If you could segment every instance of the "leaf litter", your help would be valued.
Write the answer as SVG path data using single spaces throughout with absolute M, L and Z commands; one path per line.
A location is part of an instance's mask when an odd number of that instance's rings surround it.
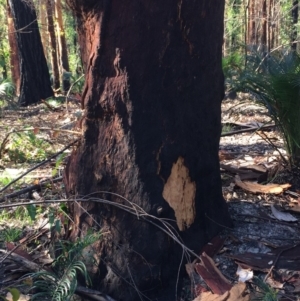
M 0 148 L 0 205 L 27 202 L 61 199 L 66 198 L 62 181 L 62 173 L 65 163 L 65 159 L 71 149 L 71 145 L 61 155 L 55 156 L 58 152 L 74 142 L 81 134 L 80 130 L 75 127 L 82 114 L 79 102 L 69 102 L 67 112 L 62 102 L 57 109 L 51 110 L 43 103 L 26 108 L 10 107 L 2 108 L 0 122 L 0 141 L 2 141 Z M 68 226 L 67 218 L 62 205 L 45 203 L 38 206 L 34 205 L 12 207 L 0 210 L 0 295 L 8 300 L 16 299 L 14 290 L 7 292 L 7 288 L 15 288 L 20 292 L 19 300 L 28 300 L 28 291 L 32 283 L 29 278 L 23 276 L 33 271 L 34 265 L 46 268 L 53 260 L 54 236 L 62 237 Z M 8 187 L 11 182 L 20 176 L 17 182 Z M 38 165 L 44 160 L 45 164 Z
M 300 173 L 296 167 L 291 168 L 286 165 L 287 158 L 283 145 L 283 140 L 274 126 L 262 128 L 262 126 L 272 123 L 265 109 L 256 105 L 248 99 L 248 95 L 240 94 L 237 99 L 224 101 L 222 105 L 222 122 L 225 132 L 221 138 L 219 155 L 221 172 L 223 195 L 228 205 L 233 222 L 233 229 L 224 228 L 223 232 L 206 245 L 199 254 L 201 260 L 195 260 L 192 265 L 187 265 L 186 269 L 191 281 L 191 297 L 180 300 L 208 301 L 277 300 L 300 300 L 300 188 Z M 231 288 L 227 287 L 229 281 Z
M 180 300 L 209 301 L 213 300 L 242 301 L 258 299 L 269 294 L 276 296 L 277 300 L 299 300 L 300 292 L 300 265 L 299 261 L 300 247 L 300 177 L 297 170 L 289 169 L 284 165 L 285 152 L 283 148 L 283 141 L 273 125 L 264 127 L 271 122 L 264 109 L 252 103 L 246 98 L 242 106 L 240 98 L 223 102 L 222 117 L 227 133 L 221 139 L 219 154 L 224 198 L 228 204 L 234 225 L 232 229 L 224 229 L 223 233 L 211 240 L 199 253 L 201 260 L 195 261 L 186 265 L 186 270 L 190 280 L 190 291 L 188 295 L 181 294 Z M 31 279 L 23 279 L 24 275 L 42 266 L 46 270 L 53 260 L 53 243 L 67 231 L 67 217 L 60 206 L 45 204 L 40 207 L 33 207 L 29 210 L 23 208 L 23 213 L 17 212 L 17 208 L 12 208 L 6 211 L 6 222 L 0 222 L 0 232 L 12 228 L 21 228 L 20 238 L 17 233 L 9 233 L 12 241 L 0 240 L 0 295 L 5 295 L 2 290 L 8 287 L 24 287 L 24 283 L 30 285 Z M 3 110 L 0 120 L 1 140 L 10 132 L 15 131 L 6 139 L 11 142 L 18 131 L 24 130 L 24 126 L 46 145 L 45 153 L 46 157 L 57 152 L 77 138 L 79 130 L 76 125 L 82 113 L 78 103 L 69 103 L 67 113 L 64 108 L 51 111 L 42 104 L 23 109 Z M 0 197 L 2 202 L 13 202 L 41 200 L 52 200 L 65 198 L 61 177 L 65 162 L 63 157 L 58 167 L 56 158 L 36 169 L 3 192 Z M 2 149 L 0 165 L 2 169 L 0 176 L 9 180 L 34 166 L 40 161 L 31 157 L 27 160 L 9 155 L 7 143 Z M 26 222 L 22 224 L 11 218 L 17 215 Z M 27 290 L 22 288 L 22 298 L 27 299 Z M 2 181 L 0 188 L 8 184 Z M 265 135 L 272 143 L 266 142 Z M 8 294 L 7 299 L 13 298 Z

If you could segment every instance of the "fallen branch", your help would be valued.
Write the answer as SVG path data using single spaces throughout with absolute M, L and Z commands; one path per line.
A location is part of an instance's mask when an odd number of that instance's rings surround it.
M 232 131 L 225 133 L 221 134 L 221 138 L 222 137 L 238 134 L 248 132 L 255 132 L 261 130 L 268 129 L 270 129 L 276 126 L 274 125 L 263 125 L 265 126 L 257 127 L 252 127 L 239 130 L 233 131 Z
M 49 162 L 56 157 L 72 146 L 77 142 L 80 140 L 78 139 L 76 139 L 76 140 L 67 145 L 67 146 L 58 152 L 53 155 L 49 158 L 43 161 L 35 166 L 31 168 L 21 175 L 12 181 L 3 188 L 0 191 L 1 194 L 4 191 L 13 184 L 32 171 Z
M 77 84 L 85 75 L 86 74 L 82 74 L 78 79 L 74 81 L 70 87 L 65 98 L 66 100 L 66 110 L 67 114 L 69 112 L 69 108 L 68 103 L 69 96 L 75 84 Z
M 53 179 L 51 178 L 44 181 L 38 184 L 32 185 L 28 187 L 21 189 L 12 193 L 5 195 L 2 199 L 1 197 L 0 202 L 3 202 L 10 198 L 12 198 L 29 192 L 33 190 L 39 189 L 49 184 L 58 182 L 62 180 L 62 177 L 60 177 Z
M 45 107 L 47 107 L 53 112 L 57 111 L 57 108 L 53 107 L 55 106 L 52 106 L 44 100 L 42 98 L 41 102 L 47 106 Z
M 276 145 L 275 145 L 265 133 L 258 133 L 258 135 L 268 143 L 274 148 L 276 149 L 279 154 L 281 158 L 287 167 L 289 164 L 289 162 L 287 160 Z
M 264 282 L 266 282 L 266 281 L 272 272 L 276 265 L 279 259 L 283 252 L 284 252 L 291 249 L 297 247 L 295 246 L 299 246 L 299 244 L 294 244 L 296 245 L 288 246 L 280 250 L 275 259 L 273 262 L 273 264 L 267 274 L 264 279 Z

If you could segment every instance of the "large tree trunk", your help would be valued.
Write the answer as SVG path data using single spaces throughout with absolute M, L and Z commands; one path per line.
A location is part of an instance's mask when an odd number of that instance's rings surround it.
M 38 102 L 42 99 L 44 99 L 54 95 L 51 87 L 50 78 L 46 61 L 44 54 L 37 22 L 37 18 L 34 5 L 30 0 L 22 1 L 24 0 L 9 0 L 9 4 L 13 16 L 17 39 L 19 57 L 20 61 L 21 80 L 19 101 L 20 105 L 24 106 Z
M 79 146 L 72 154 L 65 172 L 65 183 L 68 194 L 105 198 L 111 201 L 115 206 L 96 203 L 91 200 L 81 203 L 83 210 L 76 204 L 72 208 L 76 224 L 71 237 L 84 236 L 89 227 L 100 225 L 106 234 L 97 251 L 100 267 L 100 278 L 96 282 L 102 291 L 111 295 L 118 300 L 129 301 L 140 300 L 136 287 L 143 294 L 156 300 L 174 300 L 177 273 L 181 266 L 183 252 L 179 245 L 160 228 L 179 233 L 175 237 L 197 254 L 206 242 L 220 231 L 220 225 L 230 225 L 226 204 L 222 197 L 218 155 L 219 140 L 221 128 L 220 117 L 220 107 L 224 92 L 224 81 L 221 67 L 224 1 L 200 0 L 183 0 L 178 3 L 171 0 L 135 1 L 68 0 L 71 7 L 76 13 L 79 23 L 79 37 L 86 73 L 86 81 L 83 97 L 85 116 L 82 122 L 84 135 Z M 159 217 L 171 219 L 167 220 L 174 228 L 166 228 Z M 115 207 L 122 204 L 128 206 L 130 213 Z M 139 208 L 146 212 L 142 215 Z M 105 190 L 112 193 L 100 193 Z

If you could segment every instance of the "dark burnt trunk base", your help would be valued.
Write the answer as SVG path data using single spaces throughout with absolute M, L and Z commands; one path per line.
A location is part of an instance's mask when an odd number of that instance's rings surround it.
M 100 275 L 94 283 L 97 287 L 117 300 L 129 301 L 145 299 L 170 301 L 175 299 L 175 285 L 178 271 L 186 259 L 179 245 L 161 229 L 166 229 L 158 218 L 167 218 L 180 240 L 197 254 L 203 245 L 221 230 L 220 225 L 230 226 L 230 219 L 222 196 L 219 170 L 218 151 L 221 128 L 221 102 L 224 92 L 224 84 L 221 66 L 221 53 L 223 37 L 223 17 L 224 1 L 198 0 L 180 1 L 176 4 L 172 0 L 144 2 L 138 1 L 90 1 L 70 0 L 69 4 L 77 15 L 80 46 L 83 50 L 83 60 L 86 73 L 86 81 L 83 97 L 85 116 L 82 122 L 84 133 L 81 143 L 71 156 L 65 172 L 65 183 L 68 194 L 87 196 L 88 201 L 80 203 L 89 215 L 77 205 L 71 207 L 77 227 L 73 229 L 72 238 L 84 236 L 89 228 L 93 226 L 104 232 L 103 240 L 95 250 L 100 265 Z M 88 198 L 97 196 L 109 200 L 117 205 L 137 206 L 153 217 L 143 216 L 135 207 L 132 214 L 111 205 L 95 203 Z M 106 191 L 118 194 L 100 193 Z
M 9 3 L 14 21 L 16 32 L 20 65 L 20 70 L 21 78 L 20 89 L 19 104 L 25 106 L 36 103 L 43 99 L 53 96 L 53 92 L 51 86 L 49 73 L 47 63 L 45 58 L 40 36 L 35 9 L 33 5 L 30 1 L 14 0 L 9 0 Z

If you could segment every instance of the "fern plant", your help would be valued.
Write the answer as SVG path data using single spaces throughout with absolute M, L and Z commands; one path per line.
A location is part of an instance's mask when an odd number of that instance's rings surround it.
M 33 284 L 32 290 L 36 291 L 30 300 L 41 300 L 39 299 L 55 301 L 68 301 L 74 295 L 77 285 L 77 277 L 80 275 L 84 277 L 86 284 L 90 282 L 84 259 L 82 255 L 84 249 L 99 240 L 101 234 L 89 234 L 81 240 L 77 240 L 75 243 L 67 242 L 60 242 L 60 246 L 58 250 L 61 254 L 57 258 L 53 266 L 53 272 L 43 271 L 32 274 Z
M 0 82 L 0 97 L 12 96 L 14 92 L 14 86 L 11 82 L 7 80 L 4 80 Z
M 0 241 L 10 242 L 14 242 L 18 240 L 21 236 L 22 234 L 22 230 L 19 228 L 14 227 L 10 228 L 6 228 L 2 230 L 0 230 Z
M 13 84 L 10 81 L 6 80 L 0 80 L 0 109 L 1 109 L 0 113 L 2 114 L 2 108 L 8 105 L 8 104 L 12 107 L 16 107 L 16 103 L 15 103 L 12 101 L 15 89 Z
M 279 299 L 278 292 L 258 277 L 254 277 L 253 280 L 253 284 L 256 286 L 257 290 L 255 294 L 256 296 L 257 297 L 252 300 L 271 301 L 278 301 Z
M 300 56 L 295 52 L 276 52 L 266 55 L 262 52 L 254 51 L 247 57 L 247 64 L 245 69 L 230 83 L 234 90 L 244 92 L 248 92 L 261 104 L 267 108 L 271 117 L 282 133 L 285 143 L 286 150 L 290 157 L 291 163 L 296 163 L 300 157 Z

